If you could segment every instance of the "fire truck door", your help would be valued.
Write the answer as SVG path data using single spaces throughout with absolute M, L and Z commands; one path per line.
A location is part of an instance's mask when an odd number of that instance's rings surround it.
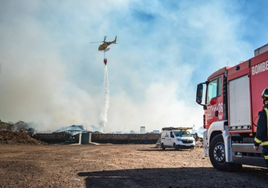
M 210 81 L 207 87 L 207 91 L 206 100 L 207 109 L 205 111 L 205 126 L 207 129 L 210 125 L 210 124 L 216 121 L 223 120 L 223 98 L 222 87 L 223 75 L 221 75 L 216 78 Z

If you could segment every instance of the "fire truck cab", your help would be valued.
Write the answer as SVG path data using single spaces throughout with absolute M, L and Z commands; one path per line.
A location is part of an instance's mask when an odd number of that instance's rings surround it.
M 224 67 L 210 75 L 206 81 L 197 85 L 196 102 L 203 106 L 204 111 L 203 120 L 203 125 L 205 129 L 203 143 L 205 156 L 209 156 L 212 164 L 216 169 L 223 171 L 232 171 L 241 168 L 243 164 L 266 167 L 261 147 L 257 152 L 253 149 L 254 138 L 257 128 L 258 112 L 262 109 L 263 105 L 261 95 L 264 88 L 268 87 L 268 44 L 255 50 L 255 56 L 252 58 L 233 67 Z

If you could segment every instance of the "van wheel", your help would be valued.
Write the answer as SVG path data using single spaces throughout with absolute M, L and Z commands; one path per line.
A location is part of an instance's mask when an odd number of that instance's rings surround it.
M 161 146 L 162 150 L 165 150 L 164 144 L 162 142 Z
M 216 135 L 212 140 L 210 144 L 209 150 L 209 154 L 210 160 L 214 168 L 215 168 L 220 171 L 234 171 L 240 169 L 241 169 L 242 165 L 230 163 L 227 163 L 226 161 L 225 146 L 224 141 L 222 137 L 222 135 Z
M 173 146 L 173 147 L 175 150 L 179 150 L 179 146 L 174 143 Z

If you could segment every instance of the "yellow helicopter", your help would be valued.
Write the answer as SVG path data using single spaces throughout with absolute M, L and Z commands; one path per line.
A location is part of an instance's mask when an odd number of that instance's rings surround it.
M 104 43 L 100 45 L 98 49 L 100 51 L 104 51 L 105 52 L 109 50 L 111 48 L 107 48 L 108 46 L 112 44 L 116 44 L 117 36 L 116 36 L 114 41 L 108 42 L 106 42 L 106 36 L 104 36 L 104 41 L 100 41 Z M 90 42 L 93 43 L 101 43 L 99 42 Z

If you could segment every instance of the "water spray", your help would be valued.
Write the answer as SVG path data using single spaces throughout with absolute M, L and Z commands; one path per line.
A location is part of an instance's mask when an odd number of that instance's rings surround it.
M 108 119 L 107 118 L 109 106 L 109 82 L 108 75 L 107 60 L 104 55 L 104 65 L 105 63 L 104 72 L 104 94 L 105 92 L 104 99 L 104 105 L 101 112 L 99 120 L 100 128 L 102 132 L 106 124 Z

